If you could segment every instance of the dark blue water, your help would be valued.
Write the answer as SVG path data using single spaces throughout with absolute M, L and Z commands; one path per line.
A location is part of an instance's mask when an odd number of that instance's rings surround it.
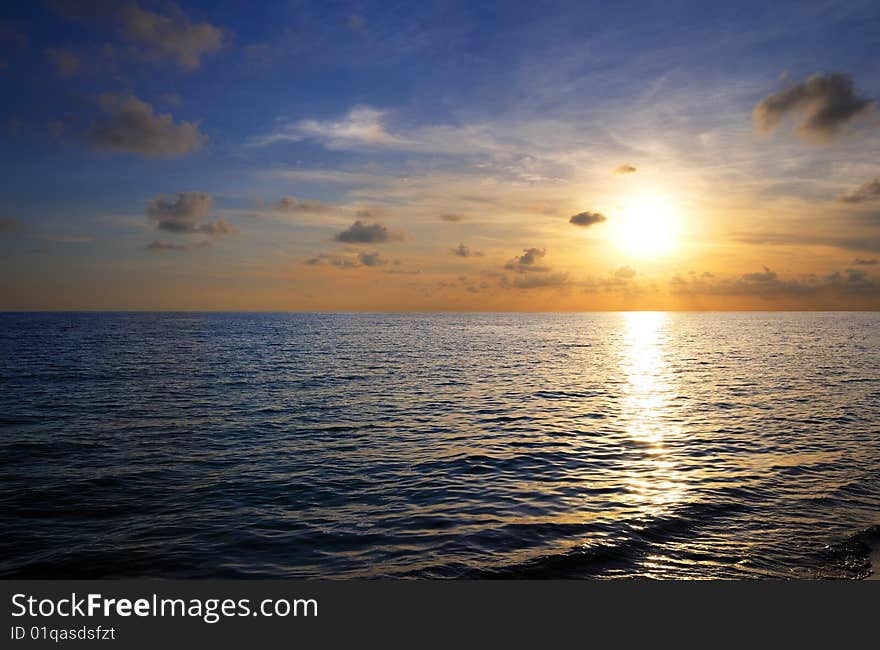
M 875 313 L 631 314 L 0 314 L 0 575 L 38 577 L 405 577 L 863 577 L 868 573 L 867 546 L 880 523 L 880 315 Z

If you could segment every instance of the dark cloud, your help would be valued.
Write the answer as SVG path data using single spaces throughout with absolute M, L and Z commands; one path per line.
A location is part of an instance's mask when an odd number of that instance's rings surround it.
M 615 271 L 614 276 L 617 278 L 626 280 L 631 279 L 636 276 L 636 271 L 629 266 L 621 266 Z
M 615 168 L 614 171 L 615 174 L 624 174 L 635 173 L 637 170 L 637 168 L 631 164 L 627 163 L 624 163 Z
M 182 10 L 171 3 L 164 14 L 144 9 L 136 2 L 117 2 L 105 0 L 56 0 L 52 3 L 58 11 L 68 19 L 113 25 L 121 38 L 128 43 L 131 53 L 143 60 L 154 62 L 170 60 L 187 70 L 193 70 L 199 67 L 204 56 L 220 50 L 227 40 L 223 30 L 206 22 L 193 23 Z
M 314 200 L 300 200 L 292 196 L 287 196 L 281 198 L 275 206 L 278 211 L 289 213 L 305 213 L 320 214 L 330 212 L 334 207 L 320 201 Z
M 162 196 L 155 198 L 148 206 L 147 215 L 155 222 L 159 230 L 176 233 L 199 233 L 217 237 L 235 233 L 235 229 L 227 223 L 221 219 L 213 222 L 206 221 L 213 202 L 212 196 L 202 192 L 180 192 L 173 199 Z
M 456 247 L 450 250 L 450 254 L 465 258 L 470 257 L 479 257 L 483 256 L 483 253 L 478 251 L 474 251 L 467 246 L 461 243 Z
M 875 258 L 868 259 L 860 258 L 856 258 L 853 262 L 853 264 L 861 266 L 874 266 L 880 264 L 879 260 Z
M 383 266 L 388 263 L 378 252 L 362 252 L 358 254 L 358 261 L 365 266 L 372 267 Z
M 25 227 L 23 223 L 17 219 L 9 218 L 0 218 L 0 233 L 14 233 L 23 231 Z
M 440 216 L 441 220 L 449 222 L 459 222 L 464 220 L 464 217 L 462 215 L 454 214 L 444 214 Z
M 543 260 L 546 256 L 546 249 L 532 248 L 524 249 L 522 254 L 512 259 L 505 264 L 504 269 L 516 272 L 512 279 L 505 276 L 501 278 L 501 287 L 525 289 L 560 286 L 568 284 L 568 274 L 563 272 L 554 272 L 552 268 L 543 264 Z
M 606 217 L 600 213 L 586 211 L 572 216 L 569 220 L 571 224 L 582 227 L 587 227 L 606 221 Z
M 368 224 L 358 219 L 348 228 L 335 236 L 336 241 L 348 243 L 383 243 L 395 241 L 401 241 L 403 237 L 402 233 L 392 231 L 383 225 L 378 223 Z
M 696 295 L 777 296 L 799 296 L 824 293 L 855 294 L 880 299 L 880 283 L 861 269 L 847 269 L 830 273 L 822 276 L 811 274 L 797 278 L 782 278 L 774 271 L 765 266 L 762 271 L 743 274 L 734 278 L 724 277 L 720 278 L 708 273 L 700 275 L 693 273 L 684 276 L 676 274 L 670 281 L 673 293 Z
M 868 182 L 846 194 L 840 197 L 841 201 L 849 203 L 859 203 L 876 200 L 880 199 L 880 177 Z
M 854 118 L 874 108 L 874 102 L 858 95 L 853 81 L 847 73 L 838 73 L 818 74 L 789 88 L 769 95 L 760 101 L 753 110 L 753 118 L 756 125 L 761 131 L 772 132 L 784 118 L 794 114 L 800 120 L 795 129 L 798 134 L 809 139 L 818 140 L 829 140 L 840 134 L 843 128 Z
M 306 260 L 305 264 L 313 266 L 327 264 L 342 269 L 352 269 L 364 267 L 380 267 L 389 264 L 389 260 L 383 257 L 380 253 L 373 251 L 344 251 L 346 252 L 332 254 L 322 253 Z
M 514 258 L 506 263 L 504 268 L 508 270 L 516 271 L 521 273 L 536 272 L 540 273 L 549 272 L 550 268 L 539 263 L 546 255 L 545 249 L 534 248 L 524 249 L 522 255 Z
M 148 250 L 160 252 L 167 251 L 176 251 L 181 252 L 188 251 L 199 248 L 205 248 L 211 246 L 211 241 L 203 241 L 191 244 L 181 244 L 159 240 L 155 240 L 145 247 Z
M 173 157 L 180 156 L 200 148 L 206 139 L 199 129 L 198 124 L 190 122 L 175 123 L 171 114 L 155 114 L 151 105 L 144 102 L 133 95 L 120 95 L 109 93 L 99 96 L 99 105 L 104 113 L 94 119 L 86 134 L 87 139 L 100 148 L 119 152 L 134 153 L 152 157 Z

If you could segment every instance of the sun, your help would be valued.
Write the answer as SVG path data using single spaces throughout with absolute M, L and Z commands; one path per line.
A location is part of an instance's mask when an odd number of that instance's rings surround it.
M 644 196 L 629 199 L 624 202 L 621 210 L 609 220 L 612 240 L 621 252 L 629 256 L 640 258 L 651 258 L 671 254 L 677 247 L 680 231 L 680 217 L 675 205 L 665 198 L 657 196 Z

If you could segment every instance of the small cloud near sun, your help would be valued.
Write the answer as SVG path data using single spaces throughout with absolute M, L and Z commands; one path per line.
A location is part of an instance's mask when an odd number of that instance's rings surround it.
M 620 175 L 634 173 L 637 171 L 637 168 L 633 165 L 629 163 L 625 163 L 620 165 L 614 169 L 614 173 Z
M 603 214 L 596 212 L 585 211 L 574 215 L 569 219 L 569 223 L 581 227 L 587 227 L 606 221 L 607 219 Z

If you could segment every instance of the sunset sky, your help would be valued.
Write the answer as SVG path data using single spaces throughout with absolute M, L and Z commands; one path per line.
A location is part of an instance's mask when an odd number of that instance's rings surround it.
M 0 309 L 365 310 L 879 309 L 880 289 L 880 5 L 876 1 L 715 3 L 699 2 L 189 2 L 5 1 L 0 12 L 0 175 Z

